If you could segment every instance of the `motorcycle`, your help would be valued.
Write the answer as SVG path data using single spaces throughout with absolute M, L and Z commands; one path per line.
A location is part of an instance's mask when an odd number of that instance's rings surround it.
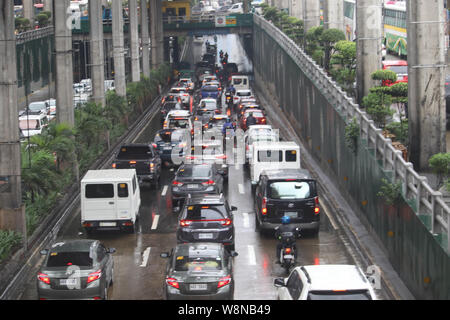
M 297 227 L 294 232 L 283 232 L 278 235 L 277 238 L 279 240 L 281 245 L 277 246 L 277 250 L 280 250 L 279 255 L 279 261 L 281 266 L 286 269 L 286 272 L 289 273 L 289 271 L 295 264 L 297 255 L 296 244 L 296 240 L 300 231 Z
M 231 108 L 233 105 L 233 96 L 232 92 L 228 91 L 225 94 L 225 102 L 227 106 L 227 115 L 230 116 L 231 116 Z

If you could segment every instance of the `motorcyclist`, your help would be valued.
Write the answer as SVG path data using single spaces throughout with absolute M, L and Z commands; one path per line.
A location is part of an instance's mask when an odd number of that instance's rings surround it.
M 230 118 L 227 118 L 225 123 L 223 124 L 222 131 L 223 136 L 225 137 L 227 132 L 227 128 L 228 129 L 232 130 L 230 132 L 232 136 L 234 136 L 234 132 L 235 128 L 233 123 L 232 123 Z
M 256 125 L 257 123 L 257 121 L 255 117 L 253 117 L 253 113 L 250 113 L 248 117 L 246 119 L 246 125 L 247 129 L 252 125 Z
M 233 96 L 234 94 L 235 96 L 236 90 L 233 85 L 232 83 L 227 89 L 227 92 L 230 92 Z
M 282 224 L 275 228 L 275 236 L 279 241 L 277 245 L 277 261 L 276 263 L 280 264 L 280 257 L 281 251 L 286 244 L 291 244 L 294 251 L 294 260 L 297 256 L 297 251 L 295 239 L 299 236 L 299 229 L 290 223 L 292 219 L 288 216 L 283 216 L 281 220 Z M 292 233 L 295 238 L 290 237 L 286 237 L 286 233 Z M 288 241 L 294 241 L 289 243 Z

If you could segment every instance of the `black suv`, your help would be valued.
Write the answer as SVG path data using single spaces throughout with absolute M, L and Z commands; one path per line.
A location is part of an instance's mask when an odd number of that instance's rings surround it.
M 291 216 L 291 223 L 303 230 L 311 230 L 313 234 L 317 234 L 319 230 L 320 218 L 320 212 L 316 181 L 310 177 L 309 173 L 305 170 L 299 169 L 287 169 L 283 170 L 266 170 L 261 173 L 259 182 L 255 191 L 255 200 L 254 207 L 255 211 L 256 227 L 260 232 L 265 231 L 272 230 L 277 226 L 281 224 L 281 217 L 286 216 Z
M 233 215 L 232 211 L 237 211 L 236 207 L 230 207 L 222 193 L 221 195 L 198 195 L 188 196 L 180 215 L 176 234 L 178 243 L 203 242 L 216 242 L 224 244 L 229 250 L 234 251 L 235 245 Z

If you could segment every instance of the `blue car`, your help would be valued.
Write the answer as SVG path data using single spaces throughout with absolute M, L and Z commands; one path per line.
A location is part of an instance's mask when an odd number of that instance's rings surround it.
M 200 91 L 201 99 L 208 98 L 213 98 L 217 100 L 220 98 L 220 91 L 218 87 L 219 86 L 211 85 L 206 85 L 208 86 L 203 86 Z
M 185 149 L 187 145 L 187 139 L 190 139 L 190 135 L 187 129 L 162 129 L 157 132 L 154 139 L 153 146 L 158 153 L 161 159 L 162 163 L 166 166 L 172 165 L 173 161 L 172 152 L 179 159 L 184 159 L 185 155 Z

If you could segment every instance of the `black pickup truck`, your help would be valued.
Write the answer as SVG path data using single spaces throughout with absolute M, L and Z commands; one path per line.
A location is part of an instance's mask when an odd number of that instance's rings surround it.
M 154 185 L 156 189 L 159 188 L 159 184 L 161 173 L 161 158 L 151 144 L 127 144 L 121 146 L 116 154 L 116 158 L 113 162 L 112 167 L 116 169 L 136 169 L 137 174 L 140 185 L 147 182 Z

